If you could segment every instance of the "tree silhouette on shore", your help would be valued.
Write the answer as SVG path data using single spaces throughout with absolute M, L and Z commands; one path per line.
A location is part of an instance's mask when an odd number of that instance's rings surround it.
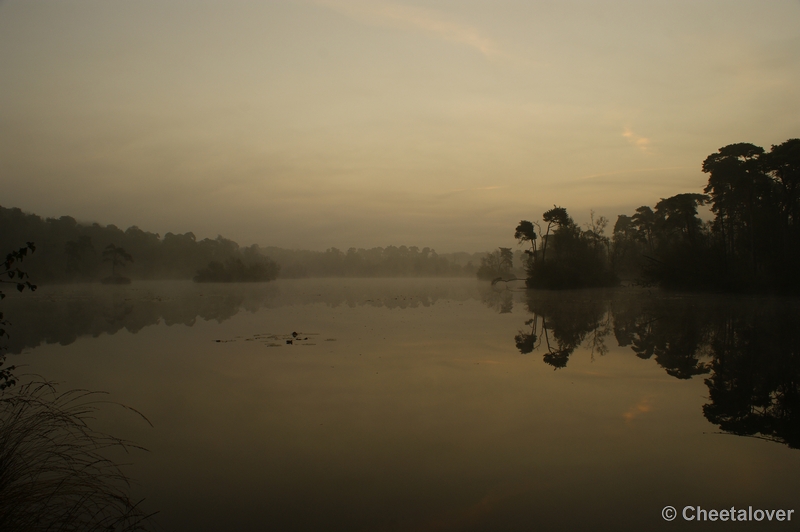
M 110 243 L 104 250 L 102 254 L 103 262 L 107 262 L 111 264 L 111 277 L 105 278 L 102 282 L 119 283 L 129 283 L 131 280 L 120 275 L 116 271 L 118 267 L 123 267 L 128 262 L 133 262 L 134 260 L 132 256 L 123 248 Z

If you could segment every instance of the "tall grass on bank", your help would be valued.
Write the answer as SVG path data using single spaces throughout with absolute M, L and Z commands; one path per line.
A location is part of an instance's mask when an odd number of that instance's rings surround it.
M 129 495 L 130 481 L 120 467 L 102 454 L 109 449 L 120 448 L 126 451 L 143 448 L 121 439 L 94 430 L 89 423 L 102 404 L 101 393 L 82 390 L 58 392 L 51 382 L 31 382 L 0 393 L 0 531 L 134 531 L 151 529 L 149 517 Z

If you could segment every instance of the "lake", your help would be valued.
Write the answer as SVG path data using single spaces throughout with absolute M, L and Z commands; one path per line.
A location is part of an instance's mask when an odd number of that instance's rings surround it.
M 569 530 L 672 530 L 727 526 L 740 530 L 795 530 L 800 519 L 711 524 L 685 521 L 698 509 L 799 510 L 800 483 L 800 305 L 792 299 L 668 294 L 642 289 L 550 292 L 491 285 L 470 279 L 306 279 L 247 285 L 194 284 L 190 282 L 137 282 L 121 288 L 96 285 L 47 286 L 7 298 L 1 305 L 10 322 L 9 357 L 19 374 L 36 374 L 60 387 L 109 391 L 109 399 L 137 409 L 151 421 L 152 427 L 130 411 L 108 404 L 96 419 L 97 428 L 148 448 L 118 457 L 134 482 L 133 489 L 162 530 L 398 531 Z M 678 517 L 670 523 L 661 518 L 663 507 L 677 507 Z

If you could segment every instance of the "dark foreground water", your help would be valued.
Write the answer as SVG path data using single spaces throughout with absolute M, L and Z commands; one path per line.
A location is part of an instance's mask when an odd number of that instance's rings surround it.
M 470 531 L 487 530 L 798 530 L 800 514 L 782 522 L 754 510 L 800 510 L 800 314 L 793 300 L 671 295 L 631 290 L 558 292 L 512 291 L 466 280 L 350 280 L 334 279 L 231 286 L 184 283 L 135 283 L 127 287 L 87 286 L 49 287 L 4 300 L 3 311 L 14 324 L 9 342 L 18 373 L 36 373 L 62 387 L 109 391 L 111 399 L 138 409 L 152 422 L 153 428 L 129 411 L 108 407 L 96 421 L 99 429 L 133 440 L 150 450 L 114 457 L 129 464 L 126 469 L 160 529 L 177 531 L 262 530 Z M 750 512 L 750 521 L 686 522 L 681 514 L 687 505 L 689 518 L 697 515 L 696 508 Z M 679 517 L 666 523 L 661 510 L 671 504 Z

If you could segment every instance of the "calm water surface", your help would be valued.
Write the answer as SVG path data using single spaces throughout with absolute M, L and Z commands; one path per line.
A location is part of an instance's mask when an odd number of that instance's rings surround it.
M 127 287 L 81 286 L 49 287 L 7 299 L 3 309 L 14 324 L 11 340 L 12 362 L 66 387 L 109 391 L 111 398 L 144 412 L 153 427 L 125 410 L 108 408 L 97 422 L 100 429 L 134 440 L 151 451 L 121 457 L 148 509 L 160 511 L 155 520 L 163 530 L 383 530 L 387 531 L 524 530 L 676 530 L 680 529 L 797 530 L 800 514 L 790 523 L 665 523 L 660 514 L 664 505 L 800 510 L 800 396 L 800 336 L 797 304 L 789 300 L 666 295 L 632 290 L 551 293 L 508 290 L 461 279 L 402 280 L 334 279 L 231 286 L 184 283 L 136 283 Z

